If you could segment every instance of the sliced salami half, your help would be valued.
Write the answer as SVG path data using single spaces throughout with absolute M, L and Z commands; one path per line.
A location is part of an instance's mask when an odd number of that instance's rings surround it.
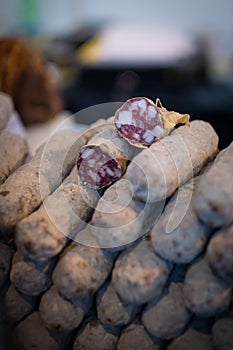
M 159 108 L 155 105 L 153 101 L 147 98 L 143 97 L 137 97 L 126 101 L 115 113 L 115 125 L 119 133 L 132 144 L 139 147 L 145 147 L 150 145 L 158 139 L 164 134 L 164 129 L 162 117 L 160 113 Z
M 145 148 L 145 147 L 149 146 L 156 141 L 169 134 L 177 124 L 184 124 L 189 125 L 189 114 L 181 114 L 173 111 L 169 111 L 163 107 L 159 99 L 157 99 L 155 103 L 150 99 L 143 97 L 137 97 L 128 100 L 115 112 L 115 125 L 120 135 L 124 138 L 131 144 L 137 147 Z
M 120 162 L 114 159 L 110 156 L 107 148 L 102 145 L 88 145 L 83 148 L 79 155 L 77 162 L 78 173 L 80 178 L 84 185 L 86 185 L 92 188 L 100 189 L 110 184 L 114 181 L 120 178 L 122 174 L 125 170 L 125 162 Z

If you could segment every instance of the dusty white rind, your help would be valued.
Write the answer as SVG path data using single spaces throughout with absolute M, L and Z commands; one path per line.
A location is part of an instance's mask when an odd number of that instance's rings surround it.
M 102 324 L 106 325 L 115 326 L 123 326 L 129 323 L 133 318 L 137 312 L 137 308 L 135 304 L 127 304 L 121 301 L 116 291 L 112 282 L 110 283 L 108 282 L 98 291 L 96 301 L 96 305 L 98 318 Z
M 203 175 L 197 187 L 195 198 L 195 209 L 201 221 L 213 228 L 221 228 L 222 226 L 226 226 L 233 223 L 233 183 L 232 179 L 233 167 L 233 141 L 229 146 L 220 152 L 216 158 L 212 166 L 207 173 Z
M 53 259 L 47 262 L 36 262 L 25 258 L 18 252 L 14 255 L 13 264 L 10 274 L 11 281 L 20 292 L 27 295 L 35 296 L 39 295 L 43 292 L 48 289 L 48 288 L 52 283 L 51 278 L 51 274 L 53 269 L 56 262 L 55 259 Z
M 208 245 L 207 252 L 207 258 L 209 265 L 215 274 L 220 278 L 233 285 L 233 253 L 232 255 L 233 249 L 233 224 L 231 226 L 224 228 L 216 233 L 210 241 Z
M 1 149 L 0 158 L 0 162 L 1 166 L 0 171 L 0 184 L 4 182 L 9 175 L 14 171 L 21 165 L 22 165 L 28 153 L 28 149 L 26 141 L 20 136 L 9 132 L 2 132 L 0 135 L 0 151 Z
M 142 317 L 142 322 L 149 333 L 156 337 L 163 339 L 172 339 L 178 336 L 183 332 L 191 317 L 191 312 L 189 312 L 185 306 L 183 298 L 183 283 L 171 283 L 169 289 L 168 294 L 164 295 L 158 302 L 152 303 L 147 305 L 143 312 Z
M 18 291 L 13 284 L 11 284 L 4 298 L 4 311 L 6 315 L 7 320 L 14 324 L 18 323 L 20 321 L 33 311 L 36 307 L 37 306 L 38 298 L 34 296 L 28 295 L 23 294 Z
M 39 209 L 20 222 L 16 228 L 16 243 L 19 250 L 27 257 L 39 261 L 45 261 L 54 257 L 62 250 L 67 243 L 68 239 L 72 237 L 72 234 L 77 233 L 83 228 L 90 219 L 99 198 L 98 192 L 85 186 L 79 185 L 79 179 L 77 175 L 76 165 L 70 174 L 56 190 L 49 196 L 46 199 Z
M 32 213 L 40 205 L 43 200 L 59 186 L 64 178 L 68 175 L 75 163 L 78 150 L 99 130 L 98 127 L 107 121 L 99 120 L 95 124 L 91 125 L 89 129 L 82 134 L 71 130 L 60 130 L 56 132 L 50 137 L 48 141 L 41 145 L 34 156 L 31 161 L 18 168 L 0 187 L 0 222 L 1 230 L 0 234 L 11 233 L 14 227 L 18 222 Z
M 13 227 L 22 219 L 27 216 L 39 206 L 43 199 L 59 186 L 62 180 L 71 169 L 75 161 L 76 155 L 76 149 L 71 147 L 77 140 L 80 135 L 76 132 L 69 130 L 64 130 L 53 135 L 48 146 L 45 155 L 43 152 L 45 145 L 41 147 L 33 158 L 27 163 L 17 169 L 0 187 L 0 224 L 2 228 L 2 233 L 12 231 Z
M 135 320 L 135 321 L 128 325 L 123 331 L 119 339 L 117 346 L 117 350 L 130 350 L 128 349 L 140 350 L 144 349 L 149 350 L 158 350 L 161 348 L 160 345 L 155 343 L 148 334 L 143 325 L 137 320 Z
M 151 236 L 155 252 L 161 257 L 174 263 L 182 263 L 186 264 L 190 262 L 203 251 L 207 243 L 210 232 L 210 229 L 199 221 L 194 209 L 193 196 L 198 179 L 196 176 L 197 182 L 192 180 L 180 187 L 178 191 L 172 196 L 164 211 L 156 224 L 152 230 Z
M 206 317 L 216 316 L 228 308 L 230 304 L 231 298 L 231 293 L 232 289 L 230 285 L 225 283 L 216 277 L 210 268 L 207 260 L 205 257 L 191 265 L 186 274 L 184 284 L 184 300 L 187 308 L 197 315 L 199 316 Z
M 152 300 L 152 299 L 160 297 L 162 293 L 172 267 L 172 264 L 167 263 L 156 255 L 155 255 L 150 241 L 144 238 L 140 243 L 131 249 L 127 250 L 120 255 L 115 264 L 112 274 L 113 283 L 118 294 L 122 300 L 126 303 L 141 305 Z
M 110 273 L 112 268 L 113 262 L 112 256 L 103 250 L 81 245 L 77 245 L 66 253 L 59 261 L 56 266 L 53 273 L 53 281 L 59 292 L 69 299 L 72 299 L 80 295 L 87 293 L 95 293 L 105 281 Z
M 120 331 L 120 328 L 110 328 L 112 327 L 102 325 L 99 320 L 92 320 L 86 324 L 85 328 L 78 332 L 75 338 L 73 346 L 73 350 L 91 350 L 89 349 L 101 350 L 105 349 L 108 350 L 112 349 L 116 349 L 116 345 Z
M 56 332 L 60 332 L 71 331 L 78 327 L 82 321 L 85 314 L 88 310 L 91 304 L 91 298 L 88 294 L 80 299 L 79 305 L 76 298 L 76 305 L 65 299 L 59 294 L 54 284 L 50 289 L 45 292 L 42 297 L 39 308 L 40 316 L 45 325 L 48 330 Z
M 168 344 L 167 350 L 190 350 L 194 349 L 203 350 L 213 350 L 215 349 L 212 341 L 212 337 L 211 334 L 204 334 L 206 333 L 196 331 L 195 329 L 189 328 L 186 332 L 181 335 Z
M 70 333 L 64 333 L 60 335 L 49 332 L 44 325 L 40 317 L 39 312 L 34 312 L 25 319 L 18 324 L 13 333 L 11 338 L 12 342 L 12 349 L 17 350 L 33 350 L 31 349 L 38 350 L 44 349 L 53 350 L 60 350 L 65 349 L 70 338 Z
M 218 147 L 218 137 L 216 133 L 209 123 L 199 120 L 191 122 L 190 127 L 186 126 L 182 126 L 175 130 L 172 134 L 158 142 L 153 144 L 135 157 L 133 162 L 128 166 L 125 178 L 130 182 L 133 187 L 135 199 L 145 202 L 154 202 L 159 201 L 168 197 L 183 183 L 189 178 L 196 174 L 211 157 L 216 154 Z

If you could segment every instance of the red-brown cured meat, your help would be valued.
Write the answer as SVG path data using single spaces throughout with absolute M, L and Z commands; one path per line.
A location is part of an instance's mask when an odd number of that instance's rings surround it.
M 139 147 L 148 146 L 157 140 L 164 132 L 163 121 L 159 109 L 152 100 L 144 97 L 139 97 L 128 100 L 116 111 L 115 118 L 115 124 L 117 129 L 121 136 L 125 138 L 129 142 L 134 145 Z

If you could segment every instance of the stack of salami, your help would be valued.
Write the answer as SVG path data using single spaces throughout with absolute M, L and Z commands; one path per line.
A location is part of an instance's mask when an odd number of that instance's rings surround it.
M 218 137 L 209 123 L 199 120 L 175 128 L 171 123 L 169 128 L 159 114 L 166 109 L 160 109 L 148 99 L 140 98 L 127 102 L 116 114 L 114 119 L 99 121 L 82 134 L 68 130 L 55 133 L 48 142 L 42 145 L 30 161 L 22 165 L 28 150 L 21 140 L 15 140 L 16 150 L 10 136 L 0 132 L 1 153 L 0 192 L 0 259 L 1 314 L 2 322 L 11 328 L 12 349 L 65 349 L 81 350 L 166 349 L 170 350 L 203 349 L 233 349 L 233 307 L 232 303 L 233 271 L 233 143 L 226 149 L 218 151 Z M 1 124 L 9 111 L 1 107 Z M 140 125 L 143 118 L 147 123 L 147 127 Z M 182 123 L 182 118 L 178 118 L 177 124 Z

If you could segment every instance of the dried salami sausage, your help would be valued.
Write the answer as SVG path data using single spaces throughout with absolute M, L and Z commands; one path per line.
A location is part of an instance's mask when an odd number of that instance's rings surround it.
M 143 97 L 137 97 L 128 100 L 115 112 L 115 125 L 120 135 L 124 138 L 131 144 L 137 147 L 145 147 L 149 146 L 156 141 L 167 135 L 171 132 L 175 125 L 180 124 L 184 124 L 189 125 L 189 114 L 181 114 L 173 111 L 169 111 L 163 107 L 159 99 L 157 99 L 155 103 L 150 99 Z
M 128 161 L 132 159 L 139 151 L 139 149 L 132 146 L 124 139 L 118 133 L 115 128 L 114 123 L 108 122 L 105 127 L 89 141 L 87 145 L 83 146 L 79 153 L 77 160 L 77 164 L 78 174 L 83 184 L 91 188 L 100 189 L 109 185 L 113 182 L 117 180 L 122 176 L 126 169 Z
M 115 115 L 115 124 L 117 129 L 122 136 L 128 140 L 131 144 L 137 145 L 148 146 L 156 140 L 164 133 L 163 120 L 158 108 L 151 99 L 140 97 L 128 100 L 118 109 Z
M 99 189 L 106 186 L 110 184 L 114 181 L 120 178 L 125 169 L 125 163 L 122 159 L 122 165 L 115 159 L 111 158 L 106 147 L 97 145 L 89 145 L 82 148 L 77 161 L 77 165 L 80 178 L 83 180 L 83 184 L 93 188 Z

